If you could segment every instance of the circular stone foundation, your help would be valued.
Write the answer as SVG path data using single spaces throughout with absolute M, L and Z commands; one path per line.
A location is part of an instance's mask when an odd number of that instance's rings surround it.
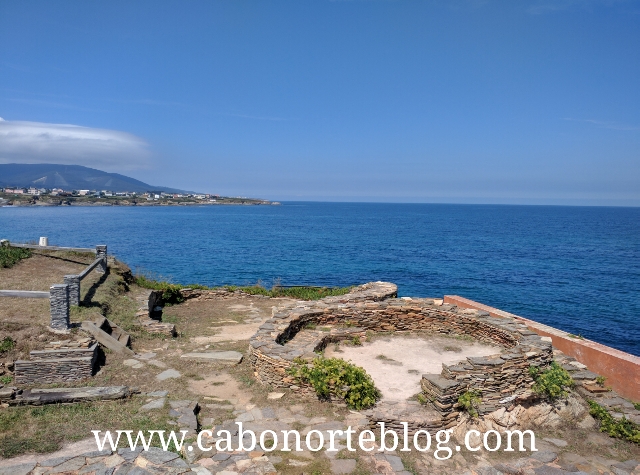
M 462 339 L 433 335 L 418 335 L 406 334 L 373 337 L 372 341 L 366 341 L 360 346 L 348 345 L 344 344 L 337 347 L 330 345 L 325 349 L 324 355 L 328 357 L 341 358 L 363 368 L 372 378 L 376 386 L 382 392 L 382 401 L 406 401 L 421 392 L 421 378 L 424 373 L 434 374 L 440 372 L 443 364 L 452 365 L 468 357 L 481 357 L 493 355 L 501 349 L 495 346 L 467 339 Z
M 417 402 L 393 406 L 392 410 L 379 410 L 384 406 L 384 402 L 369 412 L 373 423 L 384 422 L 391 427 L 399 424 L 399 419 L 408 422 L 410 431 L 421 429 L 433 431 L 454 426 L 458 415 L 458 397 L 466 391 L 479 391 L 482 395 L 481 414 L 491 412 L 531 396 L 530 387 L 533 383 L 528 370 L 530 366 L 547 366 L 553 358 L 551 342 L 541 338 L 516 319 L 491 317 L 488 313 L 444 304 L 438 299 L 396 298 L 397 288 L 393 283 L 373 282 L 356 288 L 349 294 L 274 309 L 272 318 L 263 324 L 250 341 L 250 359 L 256 378 L 263 383 L 276 387 L 287 387 L 295 391 L 310 392 L 310 387 L 301 386 L 286 373 L 296 358 L 311 360 L 331 343 L 357 339 L 364 341 L 368 332 L 400 334 L 423 332 L 442 337 L 461 337 L 495 347 L 491 355 L 461 355 L 450 363 L 442 361 L 439 371 L 433 371 L 432 361 L 420 361 L 420 357 L 414 358 L 411 369 L 419 373 L 422 399 L 427 402 L 427 408 L 421 407 L 411 421 L 407 413 Z M 415 353 L 411 345 L 405 345 L 402 350 L 407 354 Z

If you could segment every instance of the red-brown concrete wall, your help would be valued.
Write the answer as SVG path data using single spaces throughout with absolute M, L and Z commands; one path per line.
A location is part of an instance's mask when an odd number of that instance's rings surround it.
M 546 325 L 458 296 L 448 295 L 444 297 L 444 302 L 456 305 L 463 308 L 471 308 L 486 311 L 496 317 L 510 317 L 515 318 L 525 323 L 529 329 L 542 336 L 551 337 L 553 346 L 584 364 L 592 371 L 607 378 L 605 384 L 611 387 L 622 396 L 635 401 L 640 401 L 640 358 L 613 348 L 592 341 L 569 337 L 568 333 Z

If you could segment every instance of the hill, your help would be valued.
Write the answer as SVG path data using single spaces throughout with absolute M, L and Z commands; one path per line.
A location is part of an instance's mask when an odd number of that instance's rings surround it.
M 185 193 L 185 191 L 154 185 L 150 185 L 141 181 L 116 173 L 109 173 L 95 169 L 77 165 L 37 164 L 0 164 L 0 187 L 13 187 L 60 188 L 66 190 L 79 190 L 83 189 L 96 190 L 109 190 L 115 192 L 121 192 L 128 191 L 132 192 L 161 191 L 172 193 Z

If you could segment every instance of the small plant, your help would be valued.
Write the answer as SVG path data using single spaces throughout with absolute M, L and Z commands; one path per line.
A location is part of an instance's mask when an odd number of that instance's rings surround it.
M 462 352 L 462 348 L 461 348 L 457 346 L 445 346 L 443 351 L 454 352 L 459 353 L 457 352 Z
M 584 340 L 584 338 L 581 334 L 577 335 L 569 333 L 570 334 L 567 334 L 568 337 L 576 339 Z
M 636 402 L 633 403 L 635 409 L 640 411 L 640 403 Z
M 12 377 L 7 375 L 0 377 L 0 383 L 3 384 L 8 384 L 12 382 Z
M 621 419 L 616 419 L 603 407 L 594 401 L 587 401 L 590 407 L 590 415 L 591 415 L 600 422 L 600 431 L 606 433 L 612 437 L 628 440 L 640 444 L 640 425 L 637 424 L 625 418 L 623 415 Z
M 416 396 L 416 399 L 420 404 L 425 405 L 429 404 L 429 402 L 431 402 L 424 394 L 420 393 L 419 392 Z
M 536 366 L 530 366 L 529 373 L 532 377 L 534 381 L 532 389 L 536 393 L 545 395 L 551 399 L 555 399 L 567 396 L 567 389 L 573 387 L 575 383 L 568 372 L 554 361 L 546 370 L 542 371 Z
M 1 340 L 0 341 L 0 354 L 7 352 L 12 349 L 14 348 L 16 342 L 10 337 L 8 336 Z
M 601 387 L 604 387 L 606 379 L 606 377 L 602 376 L 597 376 L 596 379 L 596 384 Z
M 9 268 L 11 267 L 21 260 L 31 257 L 32 253 L 29 249 L 17 248 L 12 247 L 8 246 L 0 245 L 0 268 Z
M 481 392 L 476 390 L 469 390 L 459 396 L 458 403 L 461 408 L 467 412 L 470 416 L 474 417 L 478 417 L 478 408 L 482 400 Z
M 351 344 L 354 346 L 362 346 L 362 344 L 361 340 L 359 336 L 354 336 L 351 340 Z
M 331 358 L 317 357 L 311 363 L 307 363 L 303 360 L 299 359 L 294 360 L 294 364 L 288 369 L 288 373 L 300 381 L 310 384 L 321 399 L 327 399 L 332 395 L 343 398 L 350 408 L 358 410 L 370 407 L 380 398 L 380 392 L 375 386 L 371 377 L 364 369 L 338 358 Z

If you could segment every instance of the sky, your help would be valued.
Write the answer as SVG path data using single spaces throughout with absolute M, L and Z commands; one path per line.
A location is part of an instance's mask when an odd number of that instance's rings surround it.
M 484 1 L 480 0 L 222 1 L 32 1 L 4 0 L 0 8 L 0 163 L 55 163 L 76 164 L 122 173 L 155 185 L 227 195 L 284 200 L 602 205 L 640 206 L 640 1 L 582 0 Z

